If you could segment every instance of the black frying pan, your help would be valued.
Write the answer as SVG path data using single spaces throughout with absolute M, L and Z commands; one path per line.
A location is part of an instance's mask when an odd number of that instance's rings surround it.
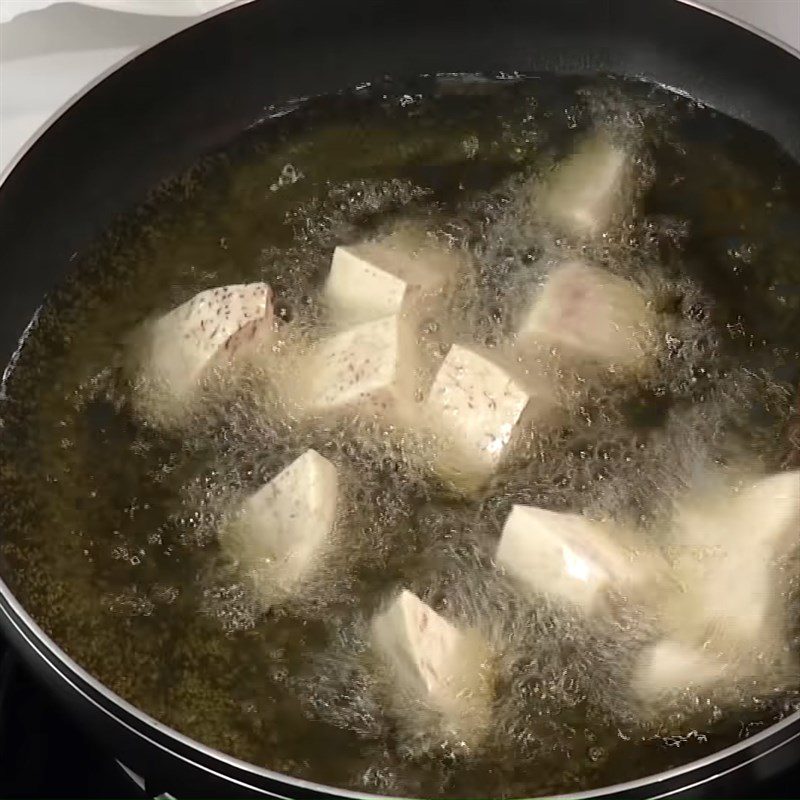
M 389 74 L 400 77 L 439 72 L 505 72 L 612 73 L 648 79 L 676 88 L 771 135 L 793 157 L 800 160 L 800 57 L 724 19 L 671 0 L 264 0 L 216 14 L 127 62 L 75 102 L 43 132 L 7 174 L 0 188 L 0 261 L 4 278 L 0 304 L 0 362 L 11 360 L 23 331 L 44 297 L 70 267 L 70 258 L 107 227 L 114 215 L 136 206 L 150 189 L 257 122 L 269 104 L 334 91 Z M 246 765 L 167 729 L 114 695 L 76 665 L 37 626 L 0 581 L 0 628 L 45 683 L 126 763 L 147 777 L 149 790 L 183 796 L 343 796 L 343 792 Z M 680 769 L 586 795 L 624 797 L 703 796 L 735 794 L 745 781 L 773 775 L 800 758 L 800 714 L 796 713 L 738 745 Z

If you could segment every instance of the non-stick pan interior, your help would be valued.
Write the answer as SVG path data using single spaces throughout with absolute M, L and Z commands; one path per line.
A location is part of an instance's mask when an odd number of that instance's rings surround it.
M 544 11 L 513 3 L 494 11 L 487 21 L 485 8 L 429 8 L 375 4 L 366 9 L 336 7 L 292 9 L 269 3 L 246 7 L 198 27 L 143 56 L 81 100 L 20 163 L 4 185 L 0 201 L 3 215 L 2 244 L 7 271 L 15 276 L 6 295 L 3 323 L 8 356 L 42 297 L 115 216 L 142 200 L 146 191 L 227 142 L 269 112 L 269 107 L 291 98 L 323 94 L 387 75 L 414 75 L 442 72 L 555 72 L 587 74 L 606 72 L 650 78 L 686 91 L 771 134 L 790 153 L 797 151 L 797 83 L 786 79 L 797 66 L 792 57 L 727 24 L 697 15 L 671 4 L 656 5 L 641 21 L 635 4 L 566 3 Z M 753 74 L 740 65 L 757 58 L 763 69 Z

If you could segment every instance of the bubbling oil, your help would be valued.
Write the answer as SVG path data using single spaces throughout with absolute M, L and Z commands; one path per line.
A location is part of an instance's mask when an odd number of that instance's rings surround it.
M 800 313 L 800 170 L 765 137 L 682 97 L 639 82 L 449 75 L 372 87 L 296 105 L 154 193 L 146 205 L 108 232 L 44 306 L 6 383 L 0 453 L 2 575 L 31 614 L 70 655 L 124 698 L 189 736 L 257 765 L 337 786 L 400 796 L 526 796 L 583 789 L 639 777 L 712 753 L 800 707 L 800 686 L 782 666 L 800 655 L 798 555 L 792 552 L 776 568 L 788 615 L 781 658 L 758 685 L 736 680 L 723 691 L 685 692 L 655 717 L 643 714 L 630 689 L 637 659 L 662 634 L 654 597 L 612 597 L 608 613 L 588 617 L 567 606 L 524 594 L 491 560 L 505 519 L 515 502 L 613 520 L 636 529 L 644 545 L 665 548 L 675 499 L 732 470 L 772 471 L 784 463 L 798 380 Z M 418 337 L 430 374 L 454 341 L 502 352 L 523 304 L 558 260 L 585 258 L 641 286 L 659 315 L 656 366 L 636 379 L 603 371 L 562 380 L 558 424 L 527 429 L 502 469 L 486 487 L 466 495 L 432 476 L 429 440 L 380 418 L 301 418 L 284 399 L 292 363 L 328 331 L 320 294 L 333 247 L 396 228 L 411 223 L 459 255 L 464 265 L 457 288 L 440 314 L 420 322 Z M 176 420 L 144 415 L 127 367 L 131 333 L 144 321 L 210 286 L 261 280 L 271 283 L 282 323 L 278 340 L 259 360 L 211 375 L 201 401 Z M 459 626 L 487 642 L 495 681 L 489 728 L 477 744 L 443 730 L 411 699 L 385 704 L 385 680 L 369 646 L 369 619 L 400 588 L 408 588 Z M 332 544 L 298 595 L 259 595 L 219 548 L 219 536 L 244 498 L 310 447 L 338 466 L 342 495 Z M 636 178 L 621 221 L 596 240 L 581 243 L 550 229 L 531 211 L 529 192 L 588 129 L 604 129 L 633 156 Z

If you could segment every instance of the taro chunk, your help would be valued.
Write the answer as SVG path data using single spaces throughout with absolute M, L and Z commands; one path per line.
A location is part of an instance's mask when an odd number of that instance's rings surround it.
M 570 156 L 556 166 L 544 190 L 541 205 L 542 214 L 561 230 L 579 237 L 594 236 L 608 228 L 609 224 L 621 215 L 630 192 L 631 169 L 629 155 L 603 135 L 596 135 L 586 141 Z
M 414 702 L 421 702 L 441 713 L 449 726 L 468 732 L 465 728 L 475 730 L 487 718 L 489 693 L 486 671 L 487 649 L 483 641 L 460 630 L 435 612 L 410 591 L 404 589 L 386 610 L 374 617 L 371 625 L 373 646 L 377 654 L 391 670 L 393 690 Z
M 157 389 L 159 394 L 177 401 L 187 401 L 198 388 L 206 370 L 216 364 L 239 357 L 247 350 L 258 346 L 269 340 L 273 331 L 273 317 L 272 294 L 270 287 L 263 282 L 214 288 L 201 292 L 188 301 L 154 322 L 148 331 L 147 344 L 142 363 L 143 377 Z
M 744 486 L 737 495 L 733 503 L 739 522 L 742 537 L 755 539 L 755 544 L 766 548 L 771 554 L 781 555 L 800 545 L 800 470 L 779 473 L 763 478 Z
M 330 337 L 319 344 L 301 366 L 299 405 L 314 412 L 335 411 L 345 409 L 366 409 L 374 413 L 399 410 L 413 400 L 414 364 L 412 337 L 404 320 L 395 315 L 361 324 Z
M 452 280 L 459 265 L 456 257 L 444 248 L 418 241 L 407 235 L 394 234 L 381 240 L 336 248 L 334 252 L 330 272 L 324 289 L 326 301 L 335 322 L 340 327 L 403 312 L 421 312 L 441 296 Z
M 674 597 L 668 609 L 668 616 L 676 630 L 683 636 L 703 642 L 711 633 L 716 643 L 733 651 L 755 645 L 770 647 L 778 641 L 782 625 L 781 600 L 776 561 L 789 554 L 800 545 L 800 471 L 777 473 L 745 485 L 737 492 L 725 491 L 716 496 L 698 498 L 695 503 L 681 507 L 676 518 L 676 541 L 673 549 L 675 571 L 686 590 Z
M 338 486 L 337 471 L 333 464 L 313 450 L 309 449 L 245 501 L 240 517 L 236 520 L 224 541 L 228 553 L 270 593 L 277 587 L 290 591 L 318 565 L 334 526 L 337 508 Z
M 678 641 L 665 639 L 645 649 L 642 654 L 633 677 L 633 687 L 637 697 L 646 702 L 657 702 L 693 688 L 698 689 L 709 687 L 723 679 L 726 671 L 726 666 L 711 654 L 700 648 L 691 646 Z
M 442 363 L 431 388 L 425 406 L 426 421 L 437 435 L 442 438 L 442 453 L 439 466 L 447 474 L 487 475 L 495 471 L 508 448 L 531 399 L 530 395 L 505 369 L 474 351 L 459 345 L 453 345 Z
M 580 515 L 554 512 L 533 506 L 515 505 L 504 526 L 496 554 L 496 563 L 529 588 L 562 602 L 574 604 L 589 612 L 598 607 L 609 590 L 623 589 L 632 584 L 640 582 L 647 573 L 642 565 L 636 564 L 627 550 L 615 542 L 603 526 Z
M 523 316 L 519 326 L 519 337 L 522 342 L 533 340 L 563 350 L 567 355 L 608 366 L 635 369 L 646 360 L 651 351 L 653 336 L 652 313 L 640 289 L 630 282 L 606 271 L 577 262 L 566 262 L 552 271 L 531 306 Z

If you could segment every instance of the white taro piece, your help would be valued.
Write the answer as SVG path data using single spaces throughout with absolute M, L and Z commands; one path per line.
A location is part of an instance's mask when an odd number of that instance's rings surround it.
M 416 361 L 413 334 L 406 320 L 397 314 L 357 325 L 327 338 L 318 343 L 299 364 L 296 379 L 295 399 L 300 408 L 311 413 L 322 413 L 349 410 L 372 413 L 389 414 L 406 412 L 413 401 Z
M 479 734 L 489 717 L 490 685 L 487 669 L 488 648 L 479 636 L 463 632 L 434 611 L 409 590 L 403 590 L 386 609 L 375 616 L 371 624 L 372 644 L 376 653 L 390 669 L 391 690 L 400 706 L 408 708 L 409 703 L 421 703 L 441 714 L 447 727 L 462 734 Z
M 449 477 L 489 475 L 497 469 L 512 440 L 521 421 L 527 417 L 531 394 L 506 369 L 474 350 L 460 345 L 452 345 L 436 375 L 425 402 L 424 415 L 427 424 L 441 439 L 436 469 Z
M 633 689 L 638 698 L 646 703 L 657 703 L 661 700 L 667 700 L 687 690 L 700 690 L 713 687 L 725 679 L 728 669 L 725 664 L 714 655 L 699 647 L 669 639 L 664 639 L 645 648 L 640 655 L 633 677 Z
M 653 314 L 642 291 L 634 284 L 607 271 L 576 261 L 569 261 L 555 267 L 519 321 L 518 332 L 520 343 L 533 342 L 558 348 L 565 356 L 606 366 L 634 370 L 644 365 L 652 354 L 655 339 Z
M 430 309 L 452 283 L 459 266 L 458 257 L 440 245 L 424 241 L 423 237 L 414 237 L 409 232 L 401 231 L 375 241 L 337 247 L 334 252 L 329 275 L 324 288 L 324 297 L 334 323 L 340 328 L 393 314 L 411 313 L 417 316 Z
M 581 238 L 594 236 L 607 229 L 610 224 L 623 213 L 625 203 L 630 194 L 631 171 L 631 159 L 623 148 L 615 144 L 605 134 L 595 134 L 583 142 L 574 153 L 555 166 L 541 195 L 540 212 L 560 230 Z
M 225 286 L 203 291 L 149 325 L 144 332 L 144 347 L 140 356 L 141 376 L 164 402 L 180 405 L 191 400 L 198 390 L 207 371 L 215 365 L 236 359 L 269 341 L 273 334 L 273 315 L 272 292 L 266 282 Z
M 781 555 L 800 545 L 800 469 L 773 474 L 745 484 L 736 495 L 732 505 L 743 538 L 752 538 L 755 545 L 767 548 L 770 554 Z
M 648 558 L 638 558 L 634 553 L 615 541 L 606 526 L 576 514 L 555 512 L 532 506 L 514 505 L 503 528 L 495 559 L 506 572 L 530 589 L 559 601 L 573 604 L 590 613 L 601 606 L 610 589 L 622 590 L 641 583 L 653 573 Z
M 720 646 L 732 652 L 759 647 L 773 652 L 780 643 L 783 615 L 775 561 L 800 546 L 800 471 L 779 473 L 743 484 L 738 491 L 729 490 L 700 498 L 679 508 L 675 518 L 674 569 L 685 590 L 673 598 L 667 609 L 668 620 L 683 638 L 704 641 L 710 637 Z
M 331 462 L 310 448 L 246 500 L 240 514 L 223 537 L 223 544 L 229 555 L 237 561 L 243 570 L 251 575 L 266 597 L 274 597 L 277 591 L 293 591 L 320 563 L 334 527 L 337 512 L 338 484 L 337 470 Z

